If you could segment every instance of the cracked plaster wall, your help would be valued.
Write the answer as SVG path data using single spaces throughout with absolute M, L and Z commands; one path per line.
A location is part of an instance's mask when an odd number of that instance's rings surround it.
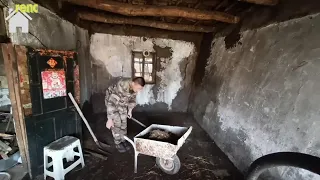
M 270 25 L 266 27 L 241 32 L 239 41 L 227 49 L 225 37 L 214 36 L 211 46 L 205 67 L 205 73 L 201 83 L 195 87 L 193 103 L 191 108 L 196 119 L 240 170 L 245 171 L 254 160 L 266 154 L 283 151 L 301 152 L 320 157 L 320 90 L 320 43 L 319 39 L 320 25 L 320 15 L 316 14 L 301 18 Z M 280 177 L 287 180 L 319 180 L 320 177 L 306 171 L 290 168 L 280 168 L 273 171 L 267 179 L 276 179 Z M 202 46 L 200 54 L 206 53 Z
M 196 49 L 194 43 L 177 40 L 128 36 L 123 36 L 97 33 L 91 36 L 90 52 L 95 68 L 96 66 L 94 81 L 96 93 L 101 93 L 101 97 L 108 86 L 111 80 L 121 77 L 131 77 L 132 71 L 132 51 L 142 51 L 146 50 L 152 52 L 156 52 L 156 84 L 146 85 L 142 92 L 138 93 L 137 97 L 138 109 L 143 110 L 156 110 L 165 111 L 169 110 L 176 111 L 187 111 L 189 97 L 191 89 L 191 75 L 193 71 L 195 61 L 197 57 Z M 101 107 L 102 111 L 105 109 L 103 103 L 98 107 Z

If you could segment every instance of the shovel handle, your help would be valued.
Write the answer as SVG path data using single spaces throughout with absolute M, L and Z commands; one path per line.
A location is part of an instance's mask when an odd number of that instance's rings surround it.
M 132 120 L 143 127 L 145 128 L 148 127 L 136 119 L 132 117 L 130 119 Z
M 72 94 L 69 91 L 68 95 L 70 99 L 75 107 L 78 113 L 87 127 L 92 137 L 97 144 L 98 142 L 98 141 L 91 128 L 87 121 L 78 105 L 75 100 Z

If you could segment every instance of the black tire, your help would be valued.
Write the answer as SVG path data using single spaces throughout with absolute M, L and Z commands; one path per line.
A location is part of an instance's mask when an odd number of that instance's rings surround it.
M 158 157 L 156 159 L 156 163 L 159 168 L 164 172 L 167 174 L 172 175 L 177 174 L 180 169 L 181 165 L 179 157 L 176 155 L 175 154 L 172 158 L 174 159 L 172 161 L 163 159 Z M 167 167 L 166 166 L 166 165 L 164 164 L 169 164 L 167 165 L 171 167 Z
M 286 166 L 300 168 L 307 170 L 316 174 L 320 175 L 320 158 L 318 157 L 306 154 L 293 152 L 279 152 L 277 153 L 269 154 L 261 157 L 253 162 L 250 166 L 249 169 L 246 180 L 255 180 L 259 179 L 260 174 L 261 174 L 268 169 L 271 168 L 282 166 Z

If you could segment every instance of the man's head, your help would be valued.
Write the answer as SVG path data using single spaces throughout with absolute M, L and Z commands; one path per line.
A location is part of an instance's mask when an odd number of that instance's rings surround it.
M 137 77 L 133 79 L 131 83 L 131 88 L 134 92 L 138 92 L 142 90 L 145 84 L 146 84 L 144 78 L 142 77 Z

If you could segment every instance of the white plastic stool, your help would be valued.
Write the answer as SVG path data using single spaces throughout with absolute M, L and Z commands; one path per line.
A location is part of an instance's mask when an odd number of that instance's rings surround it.
M 48 175 L 56 180 L 64 180 L 64 176 L 73 169 L 80 164 L 84 167 L 84 161 L 81 146 L 80 140 L 74 137 L 68 136 L 66 136 L 62 138 L 55 141 L 44 147 L 44 178 L 45 180 Z M 71 165 L 65 169 L 64 168 L 63 163 L 63 159 L 66 158 L 67 162 L 74 161 L 74 156 L 78 156 L 79 158 L 78 160 Z M 48 157 L 52 157 L 52 162 L 48 163 Z M 75 152 L 73 148 L 78 148 L 79 152 Z M 47 170 L 52 166 L 53 166 L 53 171 L 51 171 Z

